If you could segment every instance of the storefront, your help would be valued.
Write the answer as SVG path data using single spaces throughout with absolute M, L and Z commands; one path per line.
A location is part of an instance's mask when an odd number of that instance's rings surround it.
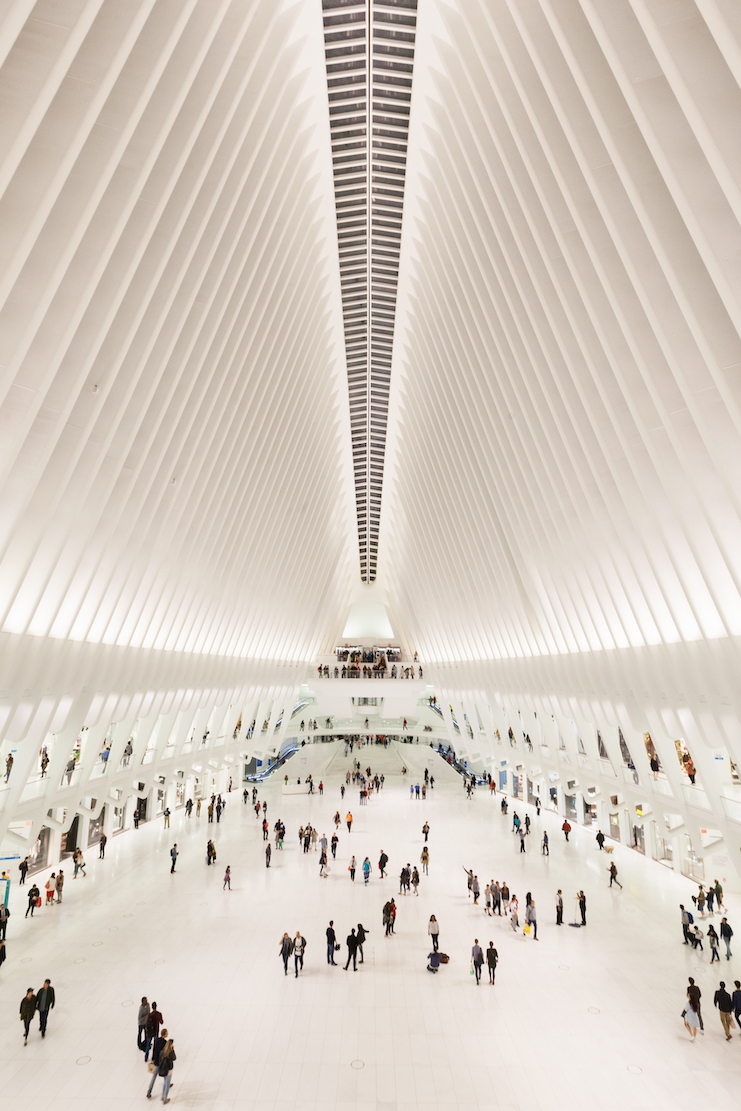
M 104 825 L 106 810 L 105 804 L 101 809 L 97 817 L 91 818 L 89 822 L 88 837 L 88 846 L 99 843 Z M 96 800 L 92 800 L 92 809 L 96 804 Z
M 51 832 L 48 827 L 42 827 L 29 856 L 29 874 L 32 875 L 44 869 L 48 866 L 49 851 L 50 846 Z

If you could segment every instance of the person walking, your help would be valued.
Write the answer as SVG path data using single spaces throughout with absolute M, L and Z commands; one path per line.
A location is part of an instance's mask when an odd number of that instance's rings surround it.
M 428 923 L 428 934 L 431 938 L 434 952 L 437 952 L 439 947 L 439 923 L 434 914 L 432 914 Z
M 486 952 L 486 958 L 489 975 L 489 981 L 490 985 L 494 985 L 495 981 L 495 973 L 498 960 L 498 954 L 497 950 L 494 946 L 493 941 L 490 941 L 489 946 Z
M 336 853 L 339 839 L 336 831 L 331 838 L 331 850 L 333 859 L 336 859 Z
M 31 917 L 33 917 L 37 902 L 40 896 L 39 889 L 34 882 L 28 893 L 28 904 L 25 916 L 27 918 L 30 911 Z
M 728 961 L 732 955 L 730 947 L 733 934 L 733 930 L 728 922 L 726 917 L 723 917 L 720 926 L 720 936 L 726 946 L 726 955 Z
M 352 928 L 351 933 L 347 936 L 346 941 L 348 952 L 348 956 L 346 964 L 344 968 L 347 972 L 351 959 L 353 964 L 353 971 L 357 970 L 356 960 L 357 952 L 357 939 L 354 928 Z
M 414 890 L 415 895 L 418 896 L 419 892 L 418 887 L 419 889 L 420 878 L 418 870 L 416 866 L 412 869 L 411 880 L 411 884 Z
M 62 900 L 63 888 L 65 880 L 64 874 L 62 870 L 60 870 L 57 876 L 56 881 L 56 885 L 57 903 L 61 903 Z
M 687 996 L 693 1009 L 697 1016 L 701 1032 L 704 1034 L 704 1025 L 701 1012 L 701 992 L 700 987 L 696 986 L 694 978 L 689 977 L 687 992 Z
M 481 971 L 484 961 L 484 954 L 478 942 L 478 939 L 475 939 L 471 955 L 472 966 L 476 977 L 476 985 L 479 987 L 481 975 Z
M 176 1055 L 172 1038 L 168 1039 L 160 1054 L 160 1059 L 159 1066 L 153 1073 L 147 1093 L 147 1098 L 151 1098 L 155 1081 L 158 1077 L 162 1077 L 163 1083 L 162 1101 L 165 1105 L 170 1102 L 169 1091 L 171 1084 L 173 1067 L 176 1060 Z
M 537 935 L 537 921 L 535 903 L 533 899 L 526 908 L 525 918 L 527 924 L 531 926 L 534 940 L 538 940 Z
M 485 912 L 487 916 L 491 916 L 491 888 L 490 884 L 486 884 L 484 892 L 485 898 Z
M 176 863 L 179 853 L 178 855 L 177 843 L 175 843 L 170 851 L 171 861 L 171 874 L 175 872 L 176 868 Z
M 719 990 L 715 992 L 714 999 L 714 1005 L 718 1008 L 722 1025 L 726 1036 L 726 1040 L 730 1041 L 732 1036 L 730 1031 L 733 1008 L 732 996 L 726 991 L 725 982 L 720 981 L 719 986 Z
M 107 837 L 105 833 L 101 833 L 99 844 L 99 859 L 105 859 L 105 850 L 107 842 Z
M 22 998 L 20 1006 L 20 1019 L 24 1026 L 24 1046 L 26 1046 L 31 1023 L 36 1012 L 37 1006 L 36 997 L 32 988 L 28 988 L 26 995 Z
M 146 1043 L 145 1028 L 147 1019 L 151 1009 L 146 997 L 142 997 L 140 1006 L 138 1010 L 137 1021 L 138 1032 L 137 1035 L 137 1047 L 143 1052 L 145 1051 Z
M 37 1008 L 39 1015 L 41 1037 L 45 1038 L 47 1026 L 49 1010 L 54 1008 L 55 1004 L 55 992 L 49 979 L 46 979 L 42 987 L 37 994 L 36 999 Z
M 735 989 L 732 996 L 732 1001 L 735 1019 L 740 1030 L 741 1028 L 741 981 L 735 979 L 734 984 Z
M 692 1005 L 691 997 L 688 989 L 687 996 L 687 1002 L 683 1011 L 682 1016 L 686 1028 L 690 1034 L 693 1041 L 696 1039 L 697 1028 L 698 1024 L 698 1016 Z
M 689 927 L 692 921 L 690 913 L 685 908 L 683 904 L 679 904 L 679 908 L 681 913 L 681 922 L 684 939 L 684 944 L 690 944 Z
M 610 882 L 609 886 L 612 887 L 614 881 L 618 886 L 622 891 L 622 885 L 617 878 L 618 872 L 617 868 L 614 862 L 611 862 L 608 870 L 610 877 Z
M 563 903 L 562 890 L 558 889 L 556 897 L 556 924 L 560 926 L 563 924 Z
M 304 955 L 307 943 L 298 929 L 296 935 L 293 941 L 293 950 L 295 966 L 295 978 L 298 978 L 299 964 L 302 972 L 303 970 Z
M 600 829 L 597 833 L 596 838 L 595 838 L 598 844 L 600 851 L 603 851 L 604 848 L 605 836 Z
M 422 866 L 423 874 L 429 875 L 429 851 L 426 845 L 423 848 L 420 859 Z
M 381 878 L 385 878 L 385 869 L 388 862 L 388 856 L 382 848 L 378 864 Z
M 569 834 L 571 830 L 571 826 L 567 819 L 565 819 L 562 826 L 562 831 L 564 832 L 566 843 L 569 839 Z
M 522 825 L 521 825 L 518 830 L 519 841 L 520 845 L 520 853 L 525 853 L 526 851 L 525 844 L 526 832 Z
M 25 857 L 21 862 L 18 867 L 21 874 L 19 885 L 25 885 L 26 878 L 29 868 L 29 858 Z
M 321 878 L 328 878 L 328 872 L 326 871 L 327 863 L 327 855 L 325 850 L 323 849 L 320 855 L 320 874 L 319 872 Z
M 499 883 L 492 880 L 490 884 L 492 899 L 492 916 L 497 915 L 502 916 L 502 911 L 501 907 L 502 893 L 501 888 Z
M 424 838 L 426 844 L 428 840 L 429 830 L 429 824 L 425 821 L 424 826 L 423 824 L 422 830 Z
M 10 916 L 10 912 L 3 902 L 0 902 L 0 940 L 5 940 L 7 928 L 8 920 Z
M 281 943 L 279 952 L 284 964 L 284 973 L 287 977 L 287 968 L 289 959 L 293 952 L 293 943 L 288 933 L 284 933 Z
M 351 832 L 351 828 L 353 820 L 353 815 L 349 811 L 346 816 L 346 821 L 348 832 Z
M 542 855 L 549 856 L 549 842 L 548 835 L 546 831 L 544 831 L 543 834 L 541 846 L 541 851 Z
M 334 957 L 336 942 L 336 934 L 333 925 L 333 920 L 330 920 L 329 925 L 326 930 L 327 948 L 327 963 L 331 965 L 336 965 Z
M 266 868 L 269 868 L 271 859 L 272 851 L 269 841 L 266 846 L 265 852 L 266 864 Z
M 146 1037 L 145 1046 L 145 1063 L 149 1058 L 149 1054 L 163 1021 L 163 1017 L 157 1008 L 157 1003 L 153 1000 L 145 1025 L 145 1033 Z
M 230 866 L 227 866 L 224 877 L 223 886 L 223 890 L 228 887 L 231 891 L 231 871 Z
M 719 951 L 719 938 L 712 924 L 708 927 L 708 940 L 711 950 L 711 964 L 716 961 L 720 962 Z
M 164 828 L 169 828 L 170 824 L 170 818 L 171 814 L 169 807 L 164 810 L 163 814 L 164 822 Z
M 367 886 L 369 882 L 369 879 L 371 867 L 368 857 L 367 856 L 364 860 L 362 867 L 364 878 L 364 885 Z
M 354 883 L 356 867 L 356 862 L 355 857 L 353 854 L 350 864 L 348 868 L 351 876 L 351 879 Z
M 586 927 L 586 897 L 584 891 L 580 890 L 578 894 L 578 903 L 581 915 L 581 925 Z

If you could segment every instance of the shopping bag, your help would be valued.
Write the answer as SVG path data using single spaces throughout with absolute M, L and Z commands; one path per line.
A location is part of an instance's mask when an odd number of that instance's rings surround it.
M 40 908 L 42 905 L 42 901 L 40 896 L 36 898 L 35 904 L 36 908 Z
M 531 933 L 531 927 L 528 925 L 526 925 L 523 930 L 524 935 L 530 935 Z

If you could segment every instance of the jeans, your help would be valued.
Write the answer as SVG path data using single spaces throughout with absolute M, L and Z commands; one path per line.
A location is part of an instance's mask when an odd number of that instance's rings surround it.
M 287 968 L 288 962 L 290 958 L 290 952 L 286 952 L 283 954 L 284 970 L 284 974 L 287 975 Z
M 162 1097 L 163 1101 L 167 1099 L 171 1082 L 172 1069 L 167 1075 L 163 1077 L 163 1088 Z M 157 1070 L 152 1074 L 152 1078 L 146 1095 L 151 1096 L 154 1084 L 159 1075 L 159 1071 Z
M 334 943 L 327 943 L 327 963 L 333 964 L 334 963 Z
M 360 963 L 364 963 L 363 945 L 358 945 L 358 951 L 360 955 Z
M 295 976 L 298 977 L 299 963 L 302 971 L 303 969 L 303 954 L 295 954 Z
M 724 939 L 725 941 L 726 946 L 726 950 L 727 960 L 728 958 L 729 960 L 732 955 L 730 947 L 730 940 Z

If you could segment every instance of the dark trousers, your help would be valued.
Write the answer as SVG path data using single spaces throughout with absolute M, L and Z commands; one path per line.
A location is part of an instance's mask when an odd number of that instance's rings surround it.
M 40 1029 L 41 1033 L 45 1035 L 48 1020 L 49 1008 L 39 1011 Z
M 556 911 L 556 924 L 561 925 L 563 921 L 563 906 L 557 906 Z
M 32 1019 L 23 1019 L 24 1027 L 24 1037 L 26 1038 L 28 1037 L 31 1023 Z
M 352 959 L 354 971 L 356 967 L 357 949 L 349 949 L 347 962 L 345 966 L 346 971 Z
M 493 903 L 493 913 L 496 914 L 498 913 L 501 917 L 502 912 L 501 909 L 501 903 L 500 899 L 496 899 Z
M 582 919 L 581 923 L 582 925 L 586 925 L 586 911 L 583 909 L 581 909 L 581 919 Z
M 146 1038 L 144 1034 L 145 1026 L 140 1024 L 138 1027 L 137 1042 L 137 1047 L 142 1051 L 144 1051 L 146 1043 Z
M 299 965 L 303 971 L 303 954 L 295 954 L 295 976 L 298 977 Z
M 431 936 L 433 948 L 433 951 L 436 952 L 438 951 L 439 941 L 439 935 L 433 933 Z
M 283 953 L 284 971 L 285 975 L 287 975 L 287 968 L 288 962 L 290 958 L 290 952 Z
M 689 934 L 689 929 L 688 925 L 683 923 L 682 926 L 684 938 L 684 943 L 689 945 L 690 941 Z
M 481 976 L 481 970 L 482 966 L 481 963 L 474 962 L 474 968 L 476 979 L 477 986 L 479 984 Z
M 495 983 L 495 966 L 488 965 L 489 979 L 490 983 Z
M 0 940 L 4 940 L 6 936 L 7 924 L 7 919 L 0 924 Z

